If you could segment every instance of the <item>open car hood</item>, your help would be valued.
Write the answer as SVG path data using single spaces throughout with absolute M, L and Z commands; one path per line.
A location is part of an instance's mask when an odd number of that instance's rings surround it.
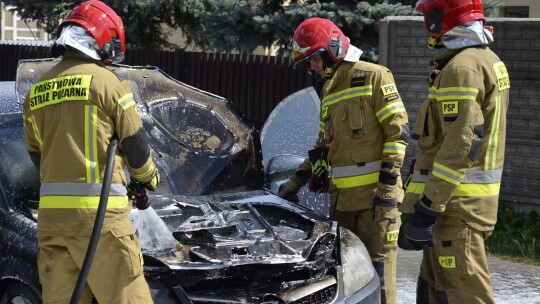
M 196 195 L 229 192 L 261 188 L 263 176 L 259 140 L 253 126 L 244 119 L 233 105 L 226 99 L 192 87 L 173 79 L 155 67 L 135 67 L 119 65 L 106 66 L 121 79 L 128 80 L 132 88 L 136 102 L 137 111 L 142 119 L 144 128 L 149 136 L 153 159 L 161 174 L 163 182 L 158 190 L 158 194 L 171 195 Z M 50 59 L 20 60 L 17 71 L 16 89 L 19 103 L 23 103 L 29 89 L 43 74 L 59 61 Z

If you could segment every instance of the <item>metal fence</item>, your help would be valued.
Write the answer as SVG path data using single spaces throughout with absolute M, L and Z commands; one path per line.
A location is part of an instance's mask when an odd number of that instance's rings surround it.
M 240 54 L 231 54 L 188 52 L 182 49 L 176 49 L 172 51 L 157 51 L 141 49 L 128 49 L 123 64 L 138 66 L 145 65 L 156 66 L 172 77 L 187 84 L 229 99 L 242 113 L 258 127 L 262 125 L 273 109 L 282 99 L 291 94 L 310 85 L 310 79 L 304 69 L 292 69 L 289 57 L 264 56 Z M 30 45 L 0 43 L 0 81 L 15 80 L 18 59 L 41 58 L 47 58 L 49 46 L 43 45 Z

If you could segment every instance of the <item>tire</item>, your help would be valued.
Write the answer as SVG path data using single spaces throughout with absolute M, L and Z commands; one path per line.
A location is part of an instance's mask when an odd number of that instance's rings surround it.
M 12 281 L 10 282 L 6 282 L 7 286 L 3 289 L 0 300 L 0 304 L 40 304 L 41 302 L 40 296 L 34 291 L 31 287 L 24 283 L 19 281 Z

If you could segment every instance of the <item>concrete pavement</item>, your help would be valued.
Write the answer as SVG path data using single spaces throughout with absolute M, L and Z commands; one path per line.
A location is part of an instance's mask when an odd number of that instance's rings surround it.
M 497 304 L 518 304 L 522 303 L 533 304 L 540 304 L 540 266 L 535 266 L 523 263 L 508 261 L 492 256 L 488 256 L 488 263 L 490 268 L 494 289 L 494 294 Z M 415 296 L 416 284 L 422 255 L 421 251 L 406 251 L 398 249 L 397 272 L 397 292 L 398 304 L 408 304 L 415 303 Z

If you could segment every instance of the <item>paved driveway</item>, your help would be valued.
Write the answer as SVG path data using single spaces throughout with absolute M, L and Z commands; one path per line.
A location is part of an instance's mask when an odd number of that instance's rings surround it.
M 540 304 L 540 266 L 535 266 L 527 264 L 508 261 L 495 257 L 489 255 L 488 259 L 494 287 L 494 293 L 497 304 L 518 304 L 522 303 L 533 304 Z M 416 282 L 419 271 L 419 267 L 422 255 L 420 251 L 405 251 L 400 249 L 398 252 L 397 281 L 397 295 L 399 304 L 408 304 L 415 303 L 415 296 Z

